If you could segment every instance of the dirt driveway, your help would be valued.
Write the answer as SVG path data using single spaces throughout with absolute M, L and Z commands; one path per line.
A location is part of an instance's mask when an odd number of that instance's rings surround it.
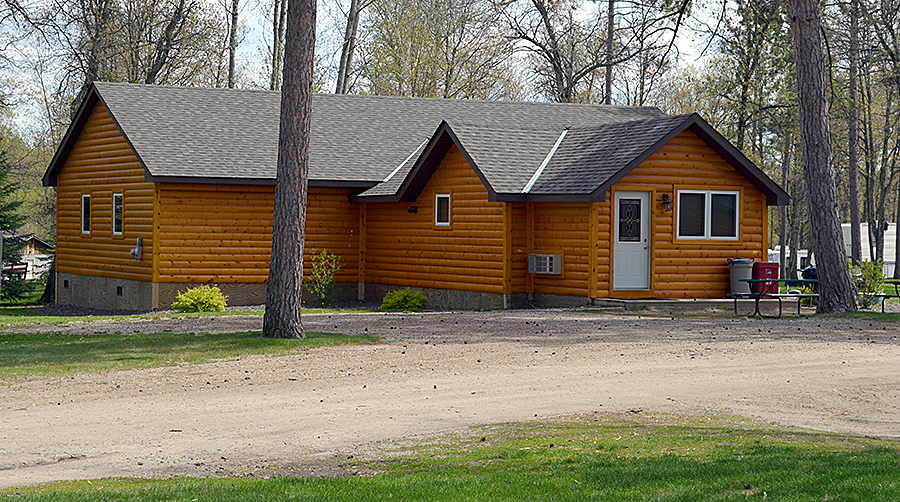
M 250 357 L 212 364 L 4 383 L 0 396 L 0 487 L 65 479 L 175 474 L 210 475 L 279 472 L 316 475 L 332 459 L 357 454 L 376 442 L 448 431 L 472 425 L 594 411 L 714 412 L 755 417 L 773 423 L 900 440 L 900 323 L 827 318 L 766 321 L 722 318 L 702 320 L 640 317 L 551 310 L 406 314 L 306 315 L 304 321 L 307 330 L 380 335 L 384 341 L 370 345 L 319 349 L 286 357 Z M 261 317 L 226 317 L 222 318 L 80 324 L 46 328 L 63 332 L 204 331 L 261 330 Z

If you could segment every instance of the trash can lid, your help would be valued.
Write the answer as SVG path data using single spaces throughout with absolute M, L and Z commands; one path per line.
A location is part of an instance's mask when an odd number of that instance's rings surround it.
M 747 258 L 735 258 L 733 259 L 728 259 L 728 261 L 729 265 L 740 264 L 749 264 L 753 263 L 753 259 Z

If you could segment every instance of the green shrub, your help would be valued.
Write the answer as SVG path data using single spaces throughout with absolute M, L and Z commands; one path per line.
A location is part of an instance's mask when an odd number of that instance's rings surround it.
M 339 255 L 331 254 L 324 250 L 317 254 L 315 249 L 311 250 L 312 262 L 312 272 L 306 289 L 315 296 L 316 305 L 328 305 L 333 301 L 334 297 L 333 291 L 334 285 L 334 278 L 339 273 L 342 268 L 342 259 Z
M 384 295 L 382 308 L 389 310 L 418 311 L 425 307 L 428 302 L 427 298 L 422 292 L 416 291 L 406 288 L 406 289 L 391 291 Z
M 220 289 L 216 286 L 205 285 L 189 289 L 183 293 L 179 292 L 176 300 L 171 306 L 182 313 L 199 312 L 221 312 L 225 311 L 228 297 L 222 293 Z
M 875 298 L 883 293 L 884 280 L 882 263 L 879 259 L 873 262 L 862 261 L 856 266 L 850 265 L 850 273 L 857 291 L 857 301 L 858 307 L 864 309 L 868 308 L 875 302 Z

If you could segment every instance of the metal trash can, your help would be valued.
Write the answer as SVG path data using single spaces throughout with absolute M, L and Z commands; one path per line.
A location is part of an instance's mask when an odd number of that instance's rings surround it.
M 750 294 L 750 285 L 745 282 L 741 282 L 741 279 L 751 279 L 753 270 L 753 259 L 745 258 L 728 259 L 730 271 L 731 294 Z
M 753 265 L 753 279 L 779 279 L 779 263 L 773 262 L 755 262 Z M 753 293 L 759 293 L 765 292 L 768 293 L 779 293 L 778 284 L 777 282 L 766 282 L 762 283 L 757 283 L 753 284 Z

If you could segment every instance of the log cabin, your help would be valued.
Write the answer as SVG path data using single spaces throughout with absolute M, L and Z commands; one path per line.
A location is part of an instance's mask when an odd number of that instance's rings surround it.
M 506 308 L 589 304 L 598 298 L 720 298 L 730 291 L 728 258 L 766 259 L 768 206 L 787 204 L 790 196 L 697 114 L 669 116 L 652 107 L 430 99 L 318 94 L 313 97 L 304 271 L 309 277 L 311 251 L 324 250 L 340 255 L 343 265 L 336 279 L 339 298 L 378 300 L 389 290 L 410 287 L 425 292 L 431 305 L 456 308 Z M 42 180 L 57 189 L 57 303 L 98 308 L 146 310 L 169 306 L 178 292 L 199 284 L 217 284 L 234 304 L 264 304 L 271 244 L 280 101 L 279 92 L 158 86 L 96 82 L 90 87 Z

